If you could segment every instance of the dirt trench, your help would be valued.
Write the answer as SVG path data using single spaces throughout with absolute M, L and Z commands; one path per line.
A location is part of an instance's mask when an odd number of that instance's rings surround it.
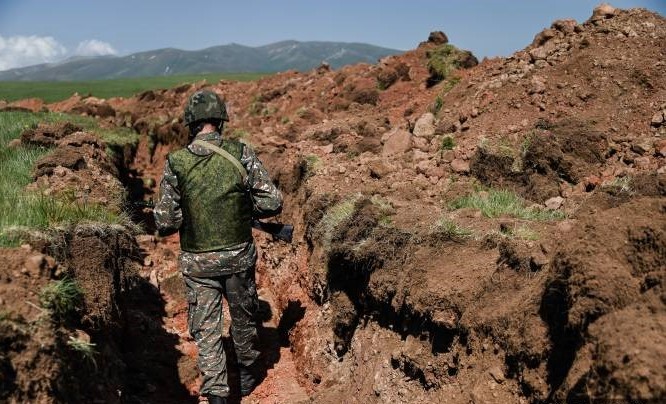
M 295 244 L 287 245 L 260 233 L 254 234 L 259 247 L 258 279 L 262 325 L 260 332 L 266 378 L 243 403 L 342 402 L 444 402 L 455 403 L 508 402 L 541 403 L 562 401 L 583 402 L 621 397 L 659 399 L 665 394 L 658 381 L 662 374 L 652 340 L 664 335 L 653 320 L 663 315 L 664 209 L 664 176 L 654 174 L 635 177 L 631 193 L 610 187 L 596 190 L 573 217 L 563 223 L 542 223 L 539 242 L 493 235 L 480 239 L 458 239 L 435 229 L 403 225 L 383 226 L 384 206 L 364 196 L 354 200 L 350 214 L 331 228 L 325 217 L 346 201 L 307 174 L 302 158 L 268 148 L 259 154 L 285 195 L 285 211 L 278 220 L 295 224 Z M 177 235 L 162 239 L 140 236 L 144 259 L 143 275 L 158 289 L 165 302 L 164 328 L 178 337 L 178 376 L 194 400 L 197 392 L 196 349 L 186 332 L 184 288 L 176 267 Z M 154 195 L 166 152 L 175 145 L 159 143 L 152 154 L 145 154 L 143 140 L 132 168 L 141 185 L 145 196 Z M 474 227 L 484 226 L 488 234 L 505 234 L 525 224 L 505 218 L 495 221 L 473 216 L 457 218 Z M 628 334 L 644 353 L 627 358 L 618 357 Z M 630 317 L 642 318 L 643 332 L 631 333 Z M 629 363 L 638 373 L 649 368 L 649 373 L 637 378 L 623 370 Z M 232 356 L 229 376 L 233 384 L 236 378 Z M 233 352 L 227 337 L 226 352 Z M 416 212 L 415 222 L 425 221 Z
M 275 264 L 275 259 L 281 260 L 294 254 L 282 250 L 279 257 L 270 256 L 268 251 L 278 243 L 262 233 L 254 231 L 260 257 L 257 273 L 259 308 L 257 317 L 259 325 L 259 342 L 264 379 L 251 395 L 243 399 L 242 403 L 266 403 L 309 402 L 309 392 L 299 381 L 300 377 L 293 358 L 289 334 L 293 327 L 303 316 L 305 309 L 299 301 L 289 301 L 286 306 L 281 306 L 282 291 L 276 290 L 270 280 L 270 267 Z M 175 366 L 180 385 L 188 392 L 188 397 L 182 397 L 180 401 L 162 401 L 153 394 L 145 397 L 148 402 L 190 402 L 195 403 L 205 398 L 198 396 L 200 380 L 196 363 L 197 348 L 190 336 L 187 327 L 187 305 L 184 282 L 177 266 L 177 257 L 179 250 L 178 234 L 162 237 L 151 236 L 155 229 L 151 209 L 137 209 L 135 213 L 135 220 L 144 224 L 148 234 L 138 236 L 137 240 L 141 250 L 143 265 L 140 274 L 158 291 L 159 301 L 154 304 L 162 308 L 162 329 L 177 340 L 163 341 L 169 349 L 175 347 L 178 356 Z M 127 169 L 124 181 L 133 200 L 156 199 L 166 154 L 183 143 L 177 139 L 168 139 L 149 148 L 149 136 L 142 136 L 134 159 Z M 242 402 L 238 392 L 238 380 L 236 360 L 229 331 L 230 319 L 225 301 L 224 314 L 224 346 L 228 358 L 229 380 L 232 391 L 230 403 Z M 154 385 L 160 391 L 163 382 Z M 156 356 L 162 350 L 153 348 Z M 153 356 L 142 359 L 156 360 Z M 279 248 L 292 248 L 281 244 Z M 166 393 L 161 397 L 170 397 Z

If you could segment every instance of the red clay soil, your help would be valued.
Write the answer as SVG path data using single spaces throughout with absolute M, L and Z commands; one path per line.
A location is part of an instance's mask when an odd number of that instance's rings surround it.
M 331 71 L 325 65 L 308 73 L 284 72 L 251 83 L 222 82 L 146 92 L 133 98 L 104 100 L 76 97 L 47 108 L 98 116 L 103 125 L 130 126 L 144 135 L 124 181 L 133 198 L 155 197 L 167 152 L 188 142 L 181 115 L 184 102 L 193 90 L 207 86 L 225 97 L 232 118 L 224 133 L 252 144 L 285 195 L 285 209 L 278 220 L 295 224 L 294 244 L 286 245 L 259 234 L 260 257 L 257 274 L 262 302 L 262 340 L 267 378 L 243 403 L 491 402 L 595 402 L 599 400 L 666 401 L 665 300 L 666 251 L 666 83 L 664 76 L 666 19 L 643 9 L 620 10 L 600 5 L 588 21 L 559 20 L 535 37 L 533 44 L 509 57 L 488 60 L 429 86 L 428 55 L 445 42 L 445 35 L 434 34 L 416 49 L 371 65 L 362 64 Z M 177 236 L 161 239 L 141 235 L 142 276 L 151 284 L 151 310 L 128 317 L 130 352 L 143 352 L 142 363 L 159 363 L 159 372 L 151 377 L 137 360 L 126 360 L 132 375 L 140 375 L 129 391 L 146 402 L 167 402 L 168 365 L 194 402 L 197 392 L 196 349 L 186 332 L 183 287 L 176 268 Z M 491 219 L 475 208 L 452 210 L 451 201 L 473 192 L 488 195 L 488 187 L 513 189 L 535 208 L 559 210 L 566 220 L 534 221 L 506 216 Z M 156 346 L 175 348 L 164 363 L 149 351 Z M 150 343 L 141 343 L 137 330 L 162 329 Z M 441 218 L 470 231 L 466 235 L 438 222 Z M 62 162 L 77 160 L 63 155 Z

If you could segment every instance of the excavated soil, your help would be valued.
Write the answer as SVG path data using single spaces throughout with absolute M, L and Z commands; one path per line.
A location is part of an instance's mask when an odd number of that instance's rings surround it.
M 99 143 L 89 140 L 68 141 L 70 128 L 44 128 L 25 138 L 58 146 L 58 151 L 36 166 L 37 185 L 57 189 L 75 175 L 91 185 L 107 174 L 106 184 L 124 184 L 131 199 L 155 198 L 166 154 L 188 142 L 181 115 L 185 100 L 193 90 L 208 86 L 226 98 L 231 119 L 225 134 L 252 144 L 285 196 L 285 210 L 277 219 L 295 225 L 294 243 L 287 245 L 257 232 L 260 333 L 266 377 L 247 399 L 232 395 L 232 402 L 254 403 L 425 402 L 451 403 L 656 402 L 666 401 L 666 293 L 666 82 L 664 78 L 666 23 L 663 17 L 642 9 L 620 10 L 600 5 L 588 21 L 559 20 L 535 36 L 533 44 L 507 58 L 487 59 L 434 83 L 427 59 L 448 41 L 443 33 L 434 33 L 416 49 L 369 65 L 361 64 L 332 71 L 325 65 L 308 73 L 285 72 L 250 83 L 202 83 L 107 100 L 79 96 L 40 108 L 97 116 L 103 125 L 132 127 L 143 136 L 137 148 L 110 162 Z M 67 253 L 55 258 L 86 285 L 86 303 L 81 326 L 120 366 L 100 365 L 98 372 L 110 372 L 97 390 L 108 400 L 115 382 L 129 402 L 198 402 L 197 350 L 187 332 L 184 287 L 176 265 L 179 237 L 154 238 L 150 211 L 134 209 L 134 217 L 145 224 L 147 234 L 114 233 L 112 242 L 89 229 L 97 238 L 68 233 Z M 66 327 L 34 334 L 11 330 L 3 320 L 0 340 L 11 352 L 0 357 L 4 398 L 46 397 L 56 403 L 63 395 L 54 387 L 29 387 L 37 381 L 24 370 L 44 339 L 58 342 L 57 333 L 74 332 Z M 488 196 L 488 187 L 514 190 L 533 208 L 559 210 L 562 220 L 536 221 L 506 216 L 488 218 L 477 208 L 451 209 L 451 202 L 472 192 Z M 28 284 L 12 279 L 3 290 L 3 306 L 30 320 L 37 312 L 4 296 L 29 295 Z M 39 378 L 58 381 L 67 376 L 67 360 L 55 351 L 45 357 Z M 27 248 L 3 251 L 17 269 L 29 254 Z M 238 381 L 227 327 L 224 344 L 229 354 L 232 390 Z M 456 224 L 469 232 L 457 234 L 438 220 Z M 56 273 L 29 278 L 41 286 Z M 88 259 L 87 251 L 107 251 Z

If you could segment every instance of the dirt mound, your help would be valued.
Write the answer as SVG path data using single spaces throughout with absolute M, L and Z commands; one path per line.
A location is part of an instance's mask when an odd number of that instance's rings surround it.
M 64 134 L 71 129 L 77 128 L 70 124 L 61 124 L 61 131 L 30 130 L 23 133 L 21 138 L 23 143 L 32 144 L 38 142 L 57 146 L 54 150 L 37 161 L 33 175 L 36 180 L 27 188 L 39 191 L 48 195 L 57 194 L 73 203 L 85 204 L 96 203 L 115 211 L 119 211 L 123 197 L 124 189 L 118 178 L 120 174 L 116 165 L 108 156 L 105 143 L 96 136 L 85 132 L 78 131 L 68 134 Z
M 111 327 L 104 325 L 102 333 L 88 327 L 89 322 L 79 323 L 77 319 L 57 320 L 40 303 L 44 289 L 66 274 L 72 279 L 76 279 L 85 291 L 90 286 L 71 272 L 72 261 L 57 261 L 52 257 L 26 247 L 17 249 L 3 249 L 0 253 L 5 264 L 0 275 L 2 279 L 0 310 L 0 343 L 3 348 L 0 357 L 0 377 L 2 388 L 0 398 L 9 402 L 39 402 L 50 403 L 66 401 L 85 401 L 95 398 L 102 398 L 107 402 L 117 401 L 117 390 L 122 384 L 123 377 L 119 351 L 112 349 Z M 76 308 L 84 316 L 93 315 L 95 307 L 100 308 L 107 303 L 109 311 L 118 303 L 95 301 L 86 296 L 85 307 Z M 92 340 L 107 348 L 89 355 L 82 349 Z M 118 268 L 115 277 L 123 280 L 130 276 L 123 268 Z M 85 251 L 85 258 L 97 256 L 95 251 Z M 80 260 L 84 258 L 75 253 L 69 257 Z M 97 363 L 110 364 L 99 369 Z M 95 277 L 97 271 L 88 276 Z M 60 245 L 58 251 L 63 252 Z
M 31 98 L 7 103 L 4 102 L 0 104 L 0 111 L 10 111 L 33 112 L 38 112 L 48 110 L 43 100 L 36 98 Z
M 619 397 L 636 400 L 664 397 L 665 392 L 657 381 L 664 376 L 659 367 L 664 353 L 651 349 L 652 355 L 617 357 L 617 350 L 630 345 L 649 347 L 661 338 L 659 328 L 654 327 L 664 312 L 663 281 L 666 274 L 666 218 L 663 199 L 646 197 L 637 199 L 582 219 L 569 244 L 556 253 L 552 264 L 553 272 L 544 296 L 544 312 L 551 328 L 551 337 L 555 345 L 567 335 L 572 340 L 569 348 L 575 353 L 570 364 L 572 371 L 558 394 L 562 397 L 581 399 L 601 398 L 608 399 Z M 644 376 L 648 380 L 636 383 L 640 379 L 629 375 L 631 369 L 654 369 L 654 374 Z M 646 321 L 646 315 L 654 319 Z
M 607 142 L 603 134 L 591 128 L 589 124 L 567 120 L 553 124 L 546 122 L 538 122 L 537 127 L 516 145 L 500 141 L 491 146 L 485 144 L 478 148 L 470 163 L 470 173 L 488 186 L 513 188 L 529 199 L 538 202 L 544 202 L 550 198 L 559 196 L 563 186 L 572 187 L 582 182 L 587 175 L 600 169 L 605 161 L 607 149 Z M 585 191 L 591 191 L 597 184 L 585 183 Z
M 39 124 L 36 128 L 27 130 L 22 133 L 20 138 L 22 143 L 40 146 L 52 147 L 57 145 L 61 139 L 73 133 L 81 131 L 82 128 L 69 122 L 59 122 L 61 123 L 49 124 Z

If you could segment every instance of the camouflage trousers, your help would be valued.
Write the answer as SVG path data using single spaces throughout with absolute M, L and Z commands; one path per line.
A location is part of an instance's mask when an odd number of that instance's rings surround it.
M 257 330 L 255 317 L 258 301 L 254 275 L 254 266 L 245 271 L 223 276 L 209 278 L 184 276 L 187 288 L 188 310 L 188 325 L 190 334 L 195 341 L 199 350 L 198 364 L 202 377 L 201 394 L 210 394 L 224 397 L 229 395 L 229 388 L 227 378 L 227 363 L 222 341 L 223 325 L 222 296 L 228 301 L 231 320 L 230 333 L 233 341 L 236 355 L 239 363 L 248 366 L 256 360 L 260 353 L 254 348 L 257 337 Z

